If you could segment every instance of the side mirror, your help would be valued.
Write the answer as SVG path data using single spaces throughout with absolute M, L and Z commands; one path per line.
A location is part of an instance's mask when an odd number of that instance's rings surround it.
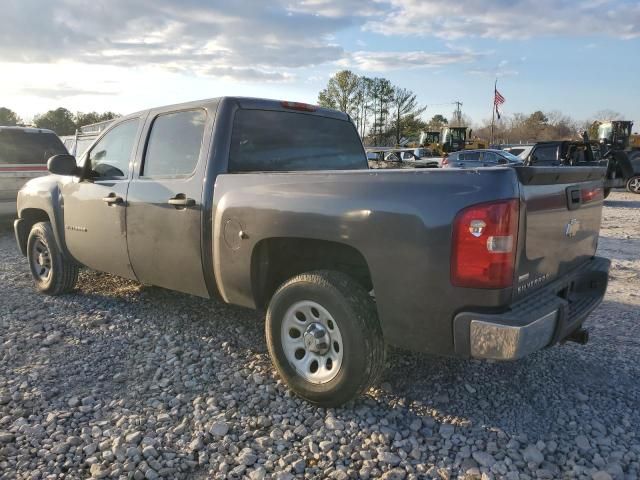
M 78 175 L 79 171 L 77 166 L 75 157 L 69 154 L 59 154 L 53 156 L 48 159 L 47 164 L 47 168 L 49 172 L 55 174 L 59 175 L 74 176 Z

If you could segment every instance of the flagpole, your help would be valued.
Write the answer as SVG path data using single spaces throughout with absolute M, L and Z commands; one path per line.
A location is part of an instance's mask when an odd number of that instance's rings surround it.
M 496 104 L 495 106 L 497 87 L 497 77 L 494 84 L 494 94 L 492 106 L 492 113 L 491 132 L 489 146 L 493 145 L 494 139 L 494 132 L 495 116 Z

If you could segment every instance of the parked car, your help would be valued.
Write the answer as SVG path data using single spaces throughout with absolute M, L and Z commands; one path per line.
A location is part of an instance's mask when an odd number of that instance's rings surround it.
M 437 159 L 428 157 L 421 157 L 416 154 L 416 149 L 412 150 L 399 152 L 401 161 L 413 166 L 415 168 L 439 168 L 439 163 Z
M 376 163 L 384 162 L 392 167 L 390 168 L 396 168 L 395 163 L 400 168 L 412 167 L 415 168 L 438 168 L 439 164 L 438 159 L 427 157 L 419 157 L 417 152 L 425 149 L 386 147 L 366 147 L 366 154 L 367 158 L 371 163 L 372 168 L 376 168 Z
M 0 126 L 0 215 L 15 215 L 16 209 L 16 198 L 18 191 L 28 179 L 47 174 L 46 165 L 47 159 L 53 155 L 67 152 L 63 144 L 53 131 L 45 129 Z
M 466 150 L 450 153 L 443 162 L 442 168 L 473 168 L 503 166 L 514 166 L 523 165 L 522 160 L 508 152 L 502 150 L 492 149 L 479 149 L 477 150 Z
M 472 175 L 460 169 L 370 170 L 357 130 L 346 114 L 305 104 L 257 99 L 227 97 L 150 109 L 120 118 L 111 125 L 78 162 L 70 155 L 53 156 L 47 164 L 52 175 L 30 181 L 18 194 L 18 217 L 14 225 L 18 246 L 26 257 L 37 290 L 54 296 L 74 289 L 80 265 L 149 284 L 266 311 L 266 342 L 276 370 L 293 391 L 314 404 L 333 407 L 348 401 L 377 381 L 384 367 L 385 345 L 466 358 L 513 360 L 565 340 L 585 342 L 584 318 L 602 301 L 607 284 L 609 261 L 595 256 L 602 208 L 602 168 L 549 169 L 529 167 L 479 169 Z

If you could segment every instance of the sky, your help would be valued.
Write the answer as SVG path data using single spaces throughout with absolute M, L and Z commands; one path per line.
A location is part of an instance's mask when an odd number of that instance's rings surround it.
M 559 111 L 579 120 L 592 119 L 602 110 L 615 111 L 636 122 L 634 130 L 640 130 L 640 1 L 632 0 L 231 0 L 1 0 L 3 22 L 0 31 L 0 105 L 13 109 L 27 122 L 36 114 L 61 106 L 73 111 L 115 111 L 122 114 L 156 106 L 226 95 L 255 96 L 313 103 L 332 74 L 346 68 L 363 75 L 387 77 L 396 85 L 415 91 L 428 119 L 437 112 L 451 117 L 454 101 L 461 101 L 463 112 L 477 124 L 491 116 L 494 82 L 506 100 L 502 112 L 507 116 L 518 112 Z

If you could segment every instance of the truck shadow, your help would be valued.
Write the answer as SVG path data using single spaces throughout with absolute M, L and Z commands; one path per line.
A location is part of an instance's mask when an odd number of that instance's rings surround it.
M 611 431 L 619 424 L 621 405 L 630 405 L 625 411 L 638 411 L 640 365 L 628 359 L 640 357 L 640 325 L 637 321 L 637 306 L 606 300 L 590 318 L 587 324 L 595 331 L 588 346 L 569 344 L 545 350 L 515 363 L 495 363 L 436 357 L 390 349 L 387 368 L 380 383 L 360 399 L 333 412 L 345 420 L 359 421 L 359 410 L 370 409 L 377 419 L 393 417 L 399 430 L 419 419 L 431 421 L 434 436 L 441 423 L 456 423 L 462 433 L 468 428 L 499 429 L 510 435 L 528 432 L 535 435 L 558 431 L 572 421 L 581 429 L 583 418 L 596 418 Z M 70 336 L 90 340 L 86 345 L 69 345 L 69 352 L 77 352 L 78 370 L 88 358 L 106 374 L 93 376 L 69 386 L 75 390 L 66 393 L 63 387 L 57 395 L 89 395 L 95 388 L 105 393 L 104 402 L 130 397 L 133 409 L 141 394 L 138 388 L 150 383 L 158 364 L 151 364 L 145 378 L 134 371 L 140 361 L 139 350 L 129 350 L 127 345 L 142 338 L 149 351 L 173 347 L 164 340 L 179 335 L 178 345 L 203 353 L 190 361 L 199 366 L 209 351 L 232 351 L 231 366 L 241 372 L 251 362 L 270 374 L 266 380 L 272 387 L 277 401 L 293 402 L 308 415 L 324 416 L 327 412 L 310 406 L 301 400 L 292 398 L 271 367 L 264 338 L 264 315 L 253 311 L 141 284 L 106 274 L 83 270 L 75 294 L 55 298 L 57 315 L 49 320 L 77 332 Z M 35 296 L 26 263 L 16 255 L 11 260 L 23 262 L 22 272 L 7 280 L 6 288 Z M 607 250 L 638 251 L 638 240 L 603 237 L 600 245 Z M 186 395 L 199 396 L 204 391 L 216 392 L 220 381 L 214 377 L 184 389 Z M 96 357 L 103 342 L 122 344 L 121 356 Z M 163 364 L 165 378 L 180 378 L 185 364 Z M 113 374 L 118 371 L 129 372 L 125 383 L 113 383 Z M 49 379 L 62 385 L 66 380 L 61 376 Z M 163 395 L 171 395 L 170 387 L 159 387 Z M 83 319 L 67 326 L 67 320 L 78 316 Z M 93 322 L 101 315 L 108 316 L 103 324 Z M 41 382 L 43 393 L 50 388 L 49 382 Z M 614 275 L 627 274 L 626 270 L 611 270 Z M 640 424 L 639 414 L 629 420 Z M 47 368 L 43 363 L 41 375 L 45 375 Z M 65 375 L 64 368 L 55 374 Z
M 601 235 L 599 239 L 598 248 L 598 255 L 600 255 L 611 259 L 614 261 L 635 261 L 640 260 L 640 238 L 621 238 L 610 236 L 603 236 Z M 610 272 L 610 276 L 616 275 L 616 270 L 621 266 L 617 266 Z
M 637 380 L 640 375 L 640 368 L 635 364 L 630 370 L 628 357 L 640 354 L 640 341 L 636 340 L 640 331 L 637 321 L 636 306 L 605 301 L 586 324 L 588 328 L 592 323 L 592 340 L 585 346 L 566 344 L 541 351 L 516 362 L 493 362 L 444 358 L 394 351 L 389 355 L 389 366 L 383 379 L 393 396 L 405 397 L 408 404 L 424 405 L 438 416 L 457 419 L 465 419 L 475 428 L 499 429 L 511 436 L 524 432 L 542 435 L 574 421 L 573 429 L 582 428 L 580 411 L 588 411 L 587 418 L 596 418 L 610 430 L 616 427 L 620 420 L 615 414 L 623 403 L 630 408 L 637 403 Z M 612 336 L 611 331 L 626 332 L 629 337 Z M 598 312 L 607 312 L 606 316 L 600 316 Z
M 604 200 L 604 207 L 621 208 L 640 208 L 640 200 L 612 200 Z

